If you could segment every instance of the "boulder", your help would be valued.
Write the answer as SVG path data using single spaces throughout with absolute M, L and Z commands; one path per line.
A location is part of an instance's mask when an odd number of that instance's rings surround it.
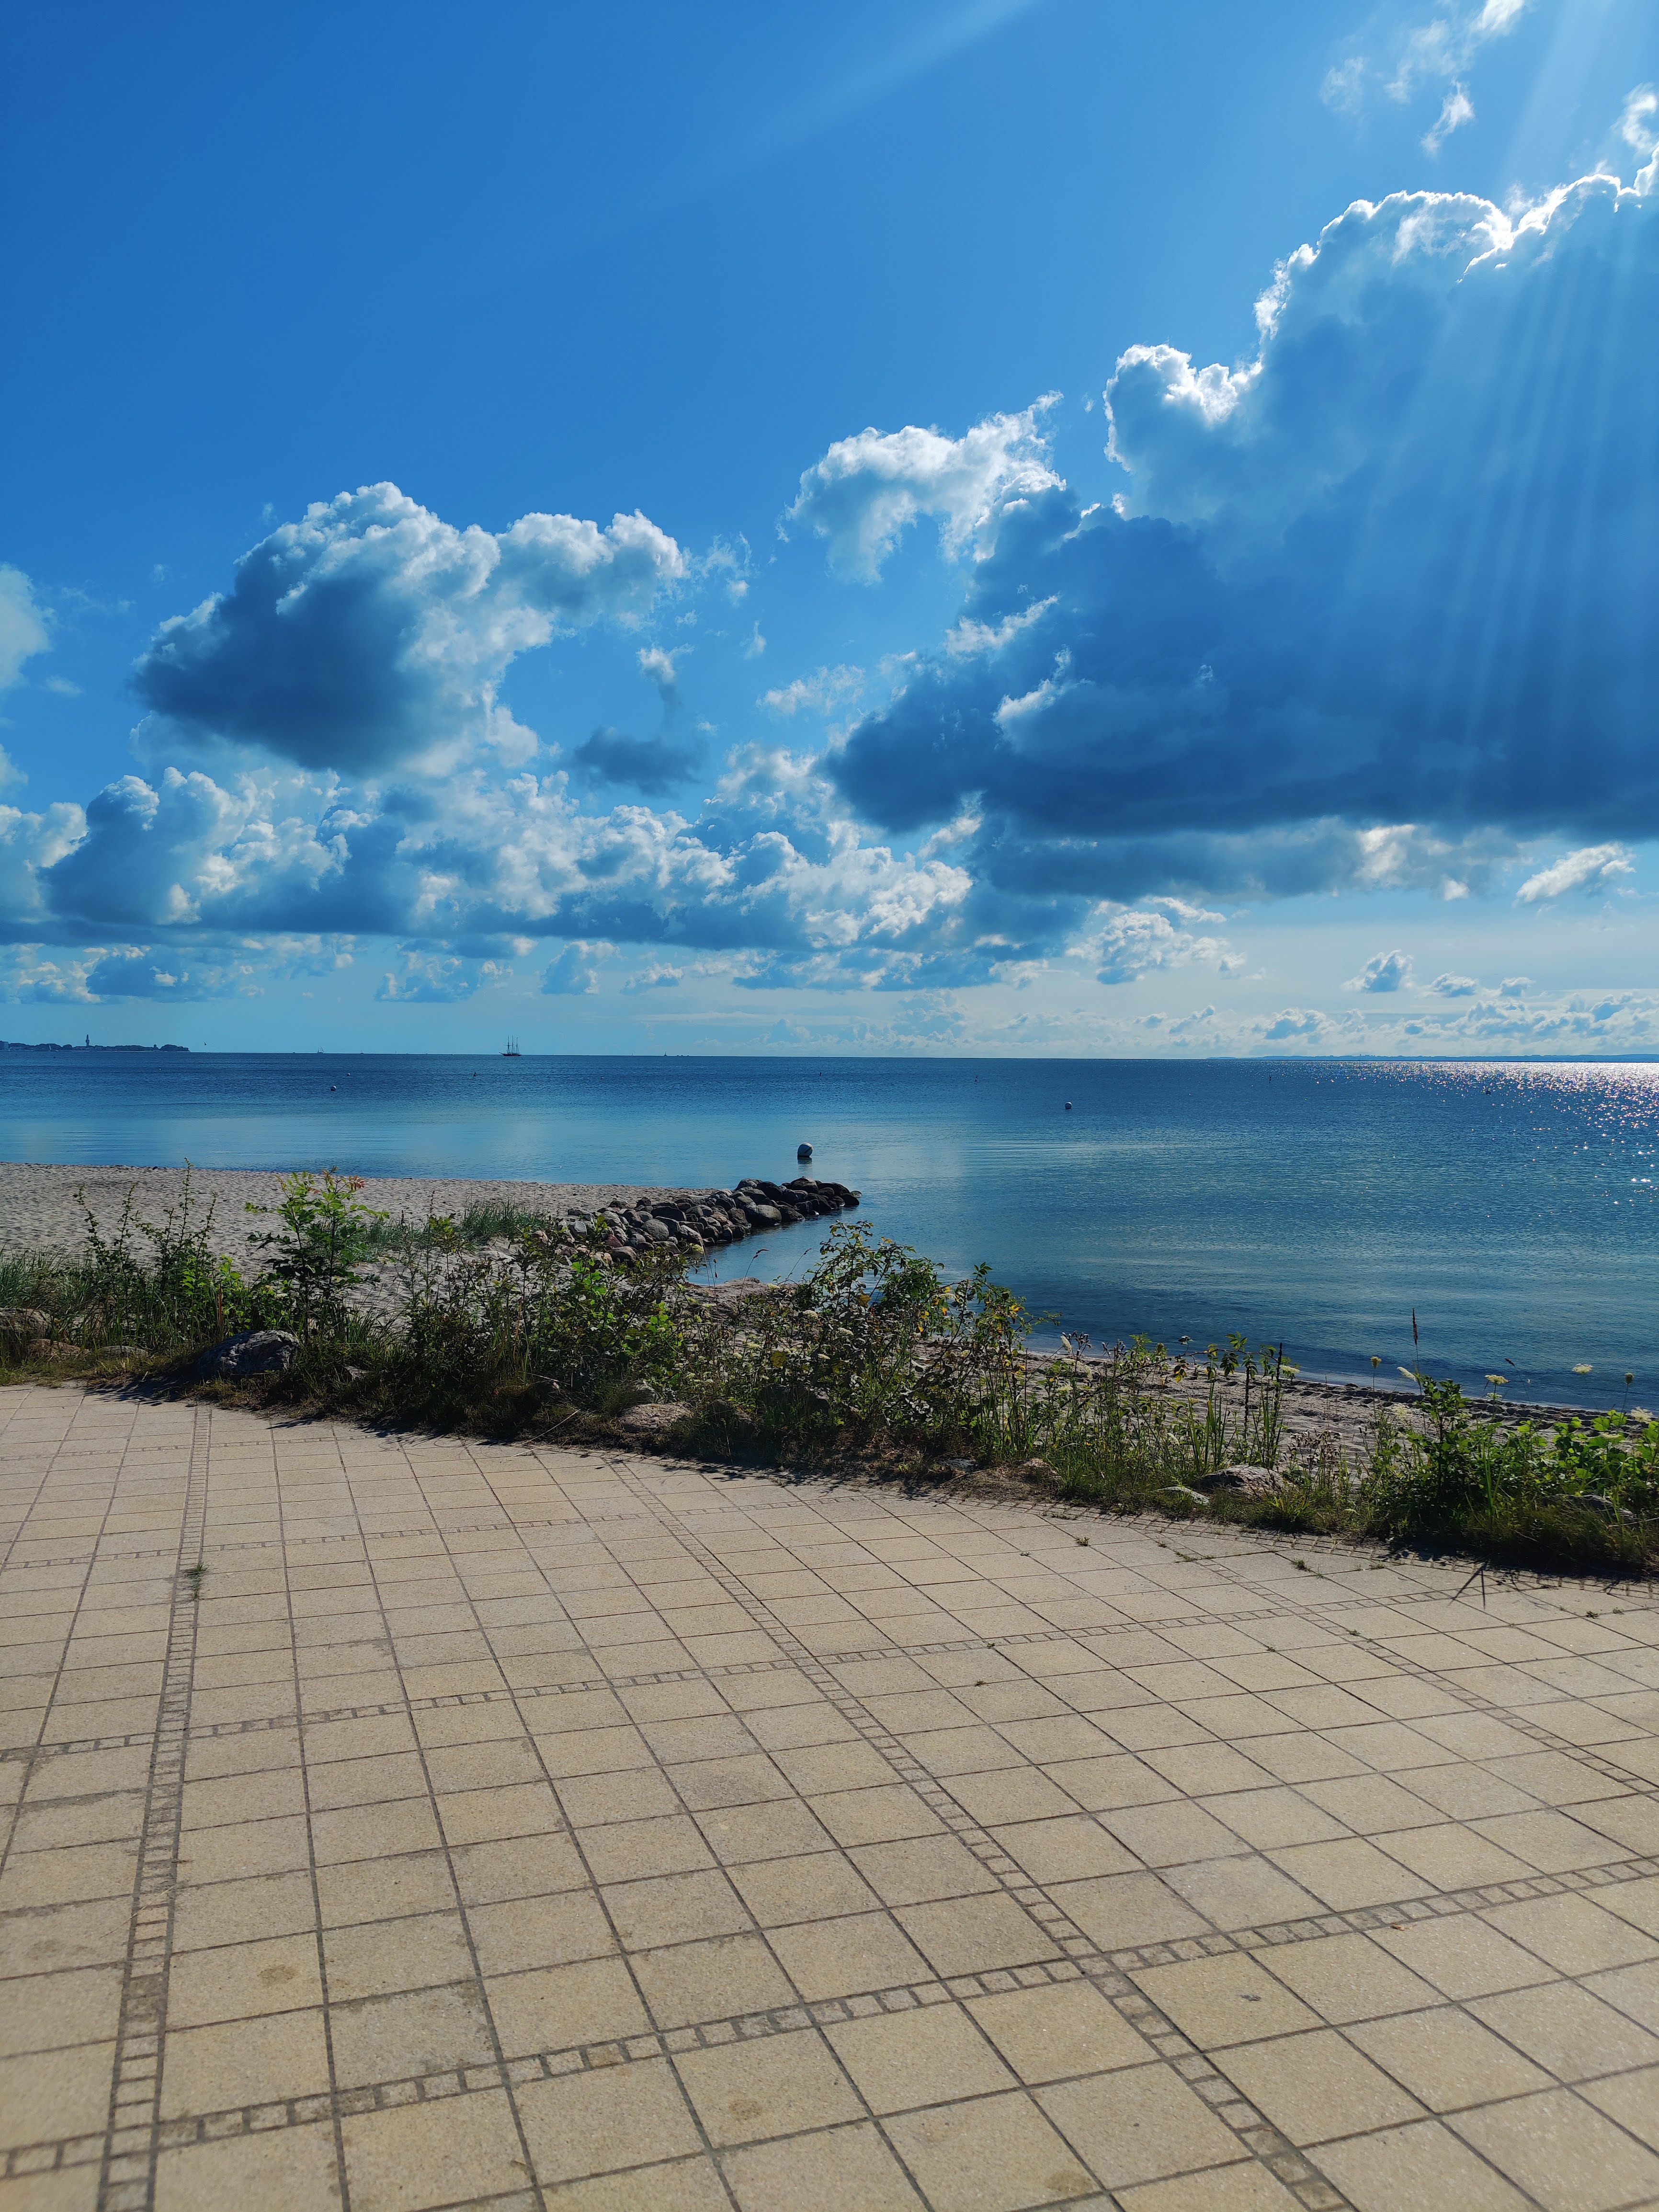
M 1283 1486 L 1283 1477 L 1273 1469 L 1246 1462 L 1237 1462 L 1196 1479 L 1195 1488 L 1205 1492 L 1224 1491 L 1242 1494 L 1257 1495 L 1275 1492 Z
M 0 1337 L 27 1341 L 49 1336 L 51 1332 L 50 1318 L 40 1310 L 26 1308 L 0 1308 Z
M 195 1367 L 198 1377 L 232 1379 L 288 1370 L 301 1349 L 299 1338 L 283 1330 L 258 1330 L 233 1336 L 210 1348 L 200 1356 Z
M 659 1435 L 665 1433 L 692 1416 L 693 1408 L 682 1403 L 665 1401 L 635 1405 L 620 1416 L 619 1425 L 625 1431 L 641 1435 Z

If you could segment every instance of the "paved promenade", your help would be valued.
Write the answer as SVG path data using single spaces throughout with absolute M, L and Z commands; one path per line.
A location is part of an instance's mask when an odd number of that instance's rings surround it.
M 594 2212 L 1000 2212 L 1066 2203 L 1140 2212 L 1601 2212 L 1659 2203 L 1659 1605 L 1644 1593 L 1488 1580 L 1457 1595 L 1464 1571 L 1206 1530 L 751 1477 L 649 1459 L 392 1437 L 59 1389 L 0 1391 L 0 1769 L 9 1841 L 0 1879 L 0 2212 L 311 2212 L 560 2206 Z

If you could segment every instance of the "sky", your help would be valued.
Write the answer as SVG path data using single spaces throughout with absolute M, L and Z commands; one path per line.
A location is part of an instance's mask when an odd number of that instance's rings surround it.
M 276 1050 L 660 1052 L 1146 1055 L 1659 1053 L 1659 20 L 1645 0 L 1284 0 L 1269 10 L 1188 0 L 853 0 L 828 7 L 518 4 L 57 5 L 0 30 L 8 328 L 0 457 L 0 1035 Z

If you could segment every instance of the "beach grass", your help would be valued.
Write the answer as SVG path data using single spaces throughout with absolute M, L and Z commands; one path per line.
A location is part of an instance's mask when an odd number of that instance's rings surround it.
M 81 1256 L 0 1252 L 0 1378 L 143 1376 L 150 1384 L 379 1423 L 465 1432 L 642 1442 L 638 1407 L 659 1442 L 704 1458 L 915 1480 L 1018 1481 L 1069 1506 L 1436 1548 L 1557 1571 L 1648 1573 L 1659 1563 L 1659 1424 L 1619 1413 L 1534 1424 L 1467 1398 L 1456 1384 L 1418 1374 L 1413 1399 L 1374 1401 L 1364 1434 L 1291 1427 L 1285 1415 L 1295 1375 L 1277 1348 L 1236 1339 L 1193 1357 L 1139 1340 L 1101 1352 L 1066 1338 L 1059 1358 L 1031 1353 L 1032 1316 L 983 1266 L 959 1281 L 864 1224 L 835 1226 L 802 1279 L 732 1297 L 696 1285 L 674 1247 L 623 1256 L 609 1248 L 604 1216 L 582 1227 L 484 1206 L 392 1237 L 348 1178 L 290 1176 L 247 1270 L 214 1249 L 212 1218 L 188 1189 L 161 1224 L 88 1218 Z M 286 1370 L 236 1382 L 200 1380 L 200 1354 L 228 1335 L 258 1328 L 290 1331 L 298 1347 Z M 395 1319 L 367 1312 L 357 1295 L 375 1262 L 398 1276 Z

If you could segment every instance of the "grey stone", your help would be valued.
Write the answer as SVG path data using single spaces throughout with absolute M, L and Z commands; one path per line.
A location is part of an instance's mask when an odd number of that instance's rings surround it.
M 655 1403 L 642 1403 L 631 1407 L 620 1417 L 619 1425 L 623 1430 L 640 1434 L 663 1434 L 692 1416 L 693 1408 L 682 1403 L 665 1401 Z
M 240 1334 L 222 1341 L 200 1355 L 196 1368 L 199 1376 L 233 1379 L 289 1369 L 300 1352 L 300 1340 L 289 1332 L 279 1330 L 260 1330 Z
M 48 1337 L 51 1328 L 49 1316 L 38 1310 L 25 1308 L 0 1308 L 0 1335 L 27 1340 Z
M 1224 1490 L 1245 1494 L 1267 1494 L 1277 1492 L 1284 1486 L 1282 1477 L 1271 1468 L 1239 1462 L 1197 1479 L 1197 1487 L 1205 1492 Z

